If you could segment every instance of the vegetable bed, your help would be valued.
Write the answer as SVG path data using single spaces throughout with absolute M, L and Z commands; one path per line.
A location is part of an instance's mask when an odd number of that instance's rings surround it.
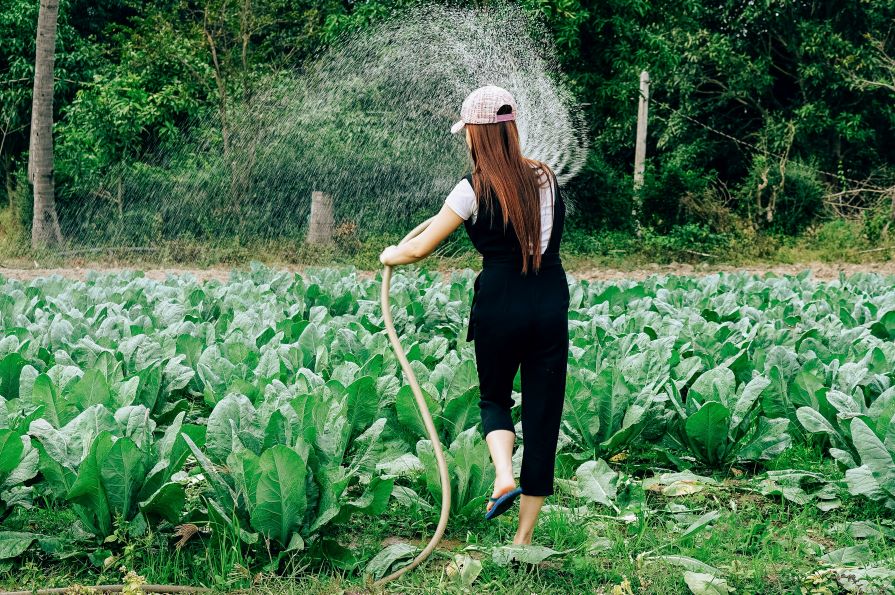
M 437 521 L 440 488 L 431 444 L 389 346 L 379 310 L 379 283 L 350 269 L 314 269 L 300 275 L 255 267 L 224 282 L 173 275 L 163 282 L 148 280 L 140 273 L 92 274 L 85 283 L 53 277 L 22 283 L 0 277 L 0 561 L 13 577 L 28 566 L 76 561 L 100 574 L 128 565 L 137 544 L 177 543 L 177 553 L 211 549 L 237 556 L 246 574 L 221 580 L 229 586 L 250 586 L 253 573 L 313 572 L 325 566 L 360 580 L 380 576 L 413 557 L 418 547 L 404 542 L 372 547 L 347 540 L 345 531 L 390 514 L 417 520 L 411 534 L 421 538 Z M 713 530 L 728 505 L 715 499 L 657 509 L 655 497 L 672 500 L 696 494 L 748 494 L 832 514 L 845 505 L 864 509 L 875 521 L 858 527 L 854 546 L 816 553 L 826 579 L 841 587 L 840 574 L 866 593 L 892 584 L 895 565 L 887 558 L 895 530 L 895 279 L 862 273 L 823 284 L 805 276 L 721 274 L 697 278 L 654 276 L 642 282 L 579 282 L 570 278 L 570 367 L 557 468 L 557 511 L 632 528 L 660 517 L 686 542 Z M 492 488 L 493 470 L 479 427 L 478 390 L 472 344 L 463 340 L 474 274 L 468 270 L 445 275 L 413 269 L 398 271 L 392 282 L 395 322 L 441 434 L 452 476 L 452 523 L 469 542 Z M 631 560 L 674 566 L 692 592 L 725 592 L 737 582 L 737 573 L 661 549 L 630 549 Z M 600 551 L 605 539 L 594 533 L 575 550 L 493 547 L 491 562 L 584 560 Z M 450 580 L 472 584 L 481 569 L 481 552 L 474 547 L 457 554 Z M 827 460 L 811 468 L 781 468 L 780 463 L 810 450 Z

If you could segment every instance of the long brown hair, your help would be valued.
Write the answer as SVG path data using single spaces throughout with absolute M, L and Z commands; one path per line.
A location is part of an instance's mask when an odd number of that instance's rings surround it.
M 514 120 L 492 124 L 466 125 L 470 139 L 470 152 L 473 163 L 473 188 L 481 206 L 493 213 L 493 199 L 497 200 L 501 207 L 504 229 L 510 223 L 519 241 L 522 254 L 522 272 L 527 273 L 529 269 L 529 251 L 532 251 L 531 264 L 536 273 L 540 268 L 541 261 L 540 238 L 541 234 L 540 201 L 541 176 L 546 175 L 552 186 L 554 174 L 546 164 L 524 157 L 521 152 L 518 131 Z

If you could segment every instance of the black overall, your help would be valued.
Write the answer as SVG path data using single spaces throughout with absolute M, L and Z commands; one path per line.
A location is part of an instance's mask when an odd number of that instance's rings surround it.
M 558 188 L 554 183 L 555 200 L 552 232 L 538 272 L 531 267 L 525 276 L 521 271 L 522 259 L 519 241 L 510 223 L 504 229 L 501 206 L 495 198 L 489 211 L 481 203 L 476 221 L 466 220 L 465 227 L 474 246 L 483 255 L 483 268 L 475 280 L 467 341 L 474 340 L 481 395 L 480 404 L 483 436 L 496 429 L 515 431 L 511 416 L 513 380 L 521 366 L 521 418 L 524 445 L 520 484 L 524 495 L 547 496 L 553 494 L 555 455 L 564 400 L 569 344 L 568 321 L 569 289 L 559 254 L 559 247 L 564 225 L 565 206 Z M 472 184 L 471 174 L 467 179 Z

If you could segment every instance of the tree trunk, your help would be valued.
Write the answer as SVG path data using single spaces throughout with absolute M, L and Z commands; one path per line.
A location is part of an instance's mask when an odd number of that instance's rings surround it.
M 62 236 L 57 216 L 54 193 L 54 165 L 52 132 L 53 118 L 54 64 L 58 6 L 58 0 L 40 0 L 36 44 L 35 75 L 33 92 L 29 160 L 29 179 L 33 186 L 34 202 L 34 214 L 32 226 L 32 248 L 48 247 L 61 244 Z

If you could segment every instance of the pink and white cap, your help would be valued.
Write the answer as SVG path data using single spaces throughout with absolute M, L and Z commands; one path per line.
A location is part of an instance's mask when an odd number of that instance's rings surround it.
M 514 98 L 508 91 L 498 86 L 488 85 L 477 89 L 470 93 L 463 102 L 461 109 L 461 119 L 452 126 L 451 131 L 454 135 L 461 131 L 466 124 L 487 124 L 515 120 L 517 108 Z M 499 108 L 508 104 L 512 109 L 511 113 L 498 115 Z

